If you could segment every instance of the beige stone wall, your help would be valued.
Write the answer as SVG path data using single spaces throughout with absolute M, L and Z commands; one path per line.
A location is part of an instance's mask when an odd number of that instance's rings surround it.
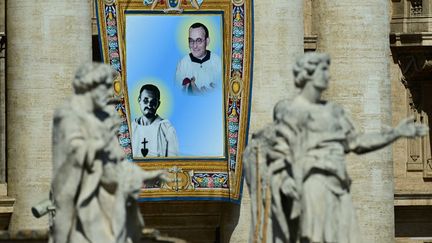
M 312 0 L 303 0 L 303 5 L 304 3 L 303 10 L 304 28 L 304 35 L 307 36 L 311 36 L 314 32 L 312 28 L 313 27 L 312 20 L 313 20 L 312 13 Z
M 361 1 L 351 0 L 341 1 L 313 1 L 314 19 L 318 36 L 318 50 L 328 52 L 332 59 L 331 71 L 332 81 L 325 97 L 342 105 L 350 112 L 354 122 L 360 132 L 380 132 L 383 126 L 391 124 L 391 118 L 389 66 L 389 5 L 388 1 L 365 0 Z M 353 155 L 348 158 L 348 170 L 353 180 L 352 190 L 353 200 L 356 207 L 361 231 L 364 238 L 362 242 L 374 242 L 381 243 L 394 241 L 393 185 L 393 165 L 391 148 L 385 148 L 373 153 L 360 156 Z
M 47 219 L 35 219 L 31 214 L 30 207 L 48 196 L 51 177 L 51 134 L 53 110 L 71 93 L 71 80 L 76 69 L 81 63 L 91 61 L 91 25 L 90 0 L 69 1 L 65 0 L 50 0 L 40 1 L 14 0 L 8 1 L 7 8 L 8 59 L 7 66 L 7 126 L 8 194 L 16 199 L 15 210 L 9 227 L 12 232 L 27 228 L 38 229 L 47 227 Z
M 230 205 L 231 211 L 232 212 L 230 215 L 226 215 L 231 219 L 226 218 L 220 223 L 224 224 L 231 221 L 233 217 L 238 220 L 234 220 L 234 226 L 227 228 L 222 228 L 222 236 L 223 242 L 240 243 L 244 243 L 248 242 L 249 238 L 251 223 L 251 202 L 249 193 L 248 188 L 244 181 L 243 188 L 243 193 L 241 203 L 239 206 Z
M 303 54 L 304 46 L 304 41 L 303 0 L 292 0 L 288 1 L 272 0 L 256 0 L 254 4 L 254 52 L 253 75 L 252 102 L 249 135 L 262 128 L 272 121 L 273 111 L 273 107 L 280 99 L 292 98 L 297 91 L 295 90 L 292 71 L 292 67 L 297 57 Z M 239 219 L 236 227 L 231 237 L 230 242 L 247 242 L 249 237 L 250 221 L 251 217 L 250 208 L 250 199 L 247 186 L 244 183 L 241 205 L 237 212 Z
M 296 92 L 293 84 L 292 65 L 297 57 L 303 53 L 304 45 L 303 39 L 304 35 L 303 12 L 303 0 L 292 0 L 288 1 L 272 0 L 260 1 L 254 1 L 254 58 L 253 69 L 252 108 L 250 128 L 251 133 L 261 128 L 272 120 L 273 107 L 277 101 L 293 96 Z
M 391 90 L 392 94 L 392 123 L 395 127 L 400 120 L 408 115 L 407 92 L 401 80 L 402 75 L 399 66 L 391 61 L 390 66 L 390 70 L 392 86 Z M 407 139 L 401 139 L 393 144 L 394 167 L 395 187 L 395 194 L 398 190 L 398 178 L 405 177 L 406 173 L 407 145 Z

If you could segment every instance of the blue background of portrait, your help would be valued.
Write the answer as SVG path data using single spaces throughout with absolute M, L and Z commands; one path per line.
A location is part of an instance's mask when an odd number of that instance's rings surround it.
M 157 86 L 161 92 L 161 104 L 157 113 L 163 118 L 168 119 L 172 123 L 176 130 L 179 143 L 179 156 L 190 157 L 219 157 L 224 156 L 225 141 L 224 128 L 225 121 L 224 112 L 223 86 L 219 84 L 218 89 L 200 96 L 191 96 L 184 93 L 175 83 L 175 74 L 178 61 L 189 53 L 188 40 L 188 32 L 190 25 L 199 21 L 208 27 L 210 36 L 210 44 L 208 49 L 220 56 L 223 60 L 222 14 L 198 14 L 164 15 L 133 13 L 126 13 L 126 80 L 128 91 L 129 104 L 131 120 L 141 116 L 137 100 L 140 87 L 146 83 L 151 83 Z M 221 73 L 221 82 L 223 78 Z

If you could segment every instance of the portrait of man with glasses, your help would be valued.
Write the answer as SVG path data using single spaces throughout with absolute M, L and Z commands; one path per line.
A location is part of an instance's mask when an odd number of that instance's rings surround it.
M 160 91 L 157 86 L 150 84 L 144 84 L 140 90 L 138 100 L 140 110 L 143 115 L 133 120 L 132 121 L 132 153 L 134 158 L 149 157 L 159 157 L 178 156 L 178 141 L 175 129 L 169 120 L 161 118 L 157 113 L 157 110 L 161 104 L 160 97 Z
M 190 94 L 202 94 L 222 86 L 222 66 L 221 59 L 219 56 L 207 49 L 210 43 L 210 40 L 208 28 L 202 23 L 193 23 L 189 29 L 189 36 L 188 40 L 190 53 L 184 57 L 178 62 L 176 72 L 176 81 L 179 86 L 181 86 L 184 91 Z

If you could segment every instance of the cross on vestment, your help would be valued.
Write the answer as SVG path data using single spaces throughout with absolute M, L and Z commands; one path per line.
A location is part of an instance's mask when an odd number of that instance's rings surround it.
M 147 147 L 146 149 L 146 144 L 149 142 L 145 139 L 147 138 L 144 138 L 143 142 L 140 143 L 143 144 L 143 149 L 142 147 L 141 151 L 142 154 L 145 158 L 146 156 L 147 155 L 149 151 Z

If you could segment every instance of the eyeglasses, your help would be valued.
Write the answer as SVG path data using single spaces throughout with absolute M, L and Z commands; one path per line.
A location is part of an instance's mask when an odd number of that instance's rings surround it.
M 158 99 L 150 99 L 146 97 L 147 98 L 145 98 L 141 101 L 146 105 L 150 104 L 150 106 L 155 107 L 158 105 L 159 101 Z
M 195 40 L 191 38 L 189 38 L 188 41 L 189 41 L 189 45 L 193 45 L 195 44 L 202 45 L 200 44 L 204 43 L 204 39 L 200 38 L 198 38 Z

